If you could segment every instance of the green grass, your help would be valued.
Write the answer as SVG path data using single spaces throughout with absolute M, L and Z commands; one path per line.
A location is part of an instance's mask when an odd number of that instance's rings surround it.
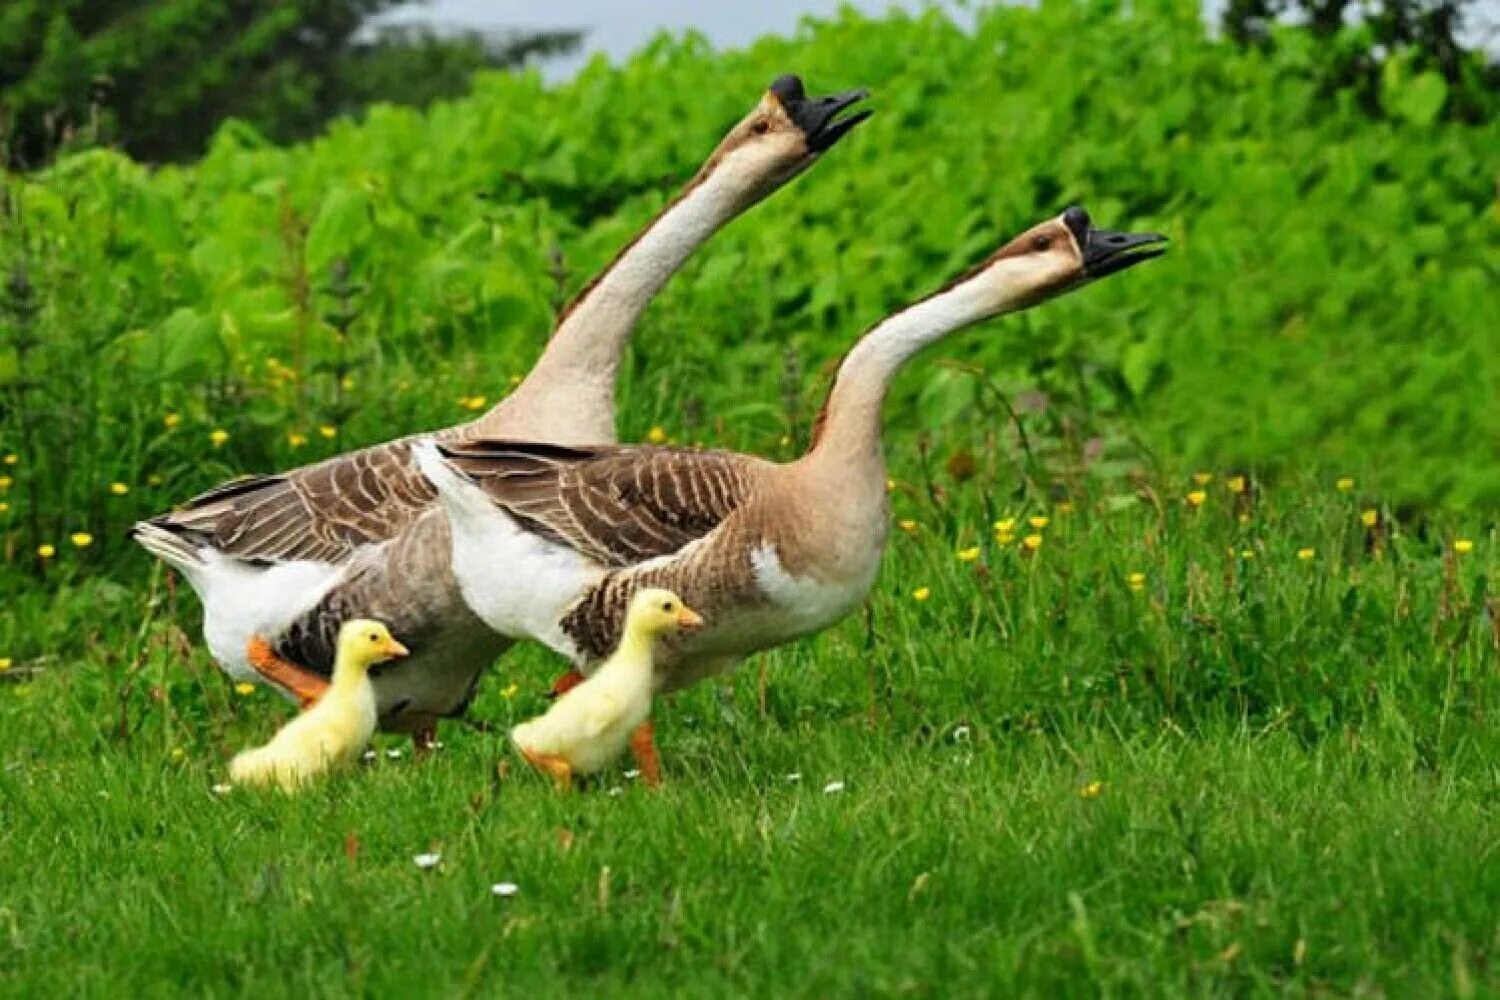
M 617 773 L 570 797 L 517 768 L 500 735 L 454 724 L 430 761 L 381 759 L 297 798 L 213 790 L 233 749 L 265 734 L 290 710 L 267 693 L 238 696 L 196 648 L 194 607 L 160 577 L 125 587 L 84 576 L 58 590 L 17 593 L 0 638 L 16 659 L 0 689 L 0 992 L 120 996 L 176 989 L 199 994 L 816 995 L 1494 995 L 1500 991 L 1500 826 L 1495 817 L 1500 630 L 1486 586 L 1498 559 L 1494 541 L 1462 523 L 1365 530 L 1355 496 L 1312 482 L 1257 490 L 1253 507 L 1215 482 L 1198 512 L 1178 499 L 1190 486 L 1157 485 L 1163 507 L 1079 493 L 1073 513 L 1053 512 L 1036 557 L 994 543 L 984 478 L 896 486 L 895 515 L 918 523 L 897 533 L 868 614 L 661 705 L 657 717 L 669 784 L 655 795 Z M 491 671 L 472 716 L 500 727 L 535 710 L 556 662 L 530 648 Z M 440 851 L 438 868 L 419 871 L 414 854 Z M 490 895 L 497 881 L 518 883 L 514 899 Z M 1473 551 L 1455 556 L 1452 538 L 1473 538 Z

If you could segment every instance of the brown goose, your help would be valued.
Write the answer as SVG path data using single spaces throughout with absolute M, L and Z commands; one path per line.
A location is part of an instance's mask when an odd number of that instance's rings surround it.
M 417 459 L 436 486 L 453 528 L 453 565 L 467 603 L 490 626 L 505 636 L 538 638 L 588 672 L 617 644 L 631 593 L 642 587 L 670 588 L 704 616 L 706 627 L 674 638 L 658 653 L 658 686 L 675 689 L 730 667 L 748 654 L 823 629 L 860 605 L 875 579 L 889 527 L 880 415 L 887 388 L 903 363 L 924 347 L 956 330 L 997 315 L 1025 308 L 1160 254 L 1161 235 L 1099 231 L 1076 206 L 1012 240 L 961 279 L 881 322 L 860 339 L 842 362 L 805 456 L 786 465 L 734 453 L 653 447 L 568 447 L 484 439 L 424 445 Z
M 839 114 L 867 95 L 863 90 L 810 99 L 795 75 L 778 78 L 746 117 L 732 128 L 686 187 L 565 311 L 535 367 L 513 394 L 471 424 L 402 438 L 288 472 L 231 482 L 133 528 L 136 541 L 184 574 L 203 601 L 205 641 L 222 667 L 236 678 L 256 679 L 259 669 L 308 703 L 326 688 L 341 623 L 356 616 L 382 619 L 410 646 L 413 655 L 374 678 L 383 729 L 428 733 L 438 717 L 461 711 L 480 673 L 509 642 L 485 627 L 463 604 L 449 565 L 449 528 L 432 488 L 414 464 L 413 447 L 421 442 L 504 436 L 581 445 L 614 441 L 615 379 L 625 342 L 646 305 L 691 253 L 718 229 L 806 169 L 870 113 Z

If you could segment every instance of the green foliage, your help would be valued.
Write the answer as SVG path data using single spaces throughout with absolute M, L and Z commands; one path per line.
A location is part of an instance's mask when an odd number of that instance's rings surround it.
M 9 0 L 0 11 L 0 161 L 28 168 L 47 162 L 58 148 L 79 148 L 116 139 L 132 155 L 150 161 L 197 156 L 220 123 L 233 115 L 279 141 L 312 135 L 331 118 L 382 100 L 417 106 L 465 92 L 473 72 L 482 68 L 519 66 L 530 56 L 564 51 L 577 45 L 578 33 L 563 31 L 497 36 L 471 32 L 442 37 L 429 30 L 389 27 L 363 35 L 360 29 L 375 15 L 403 5 L 407 0 L 257 0 L 233 3 L 203 0 Z
M 1252 468 L 1264 482 L 1291 468 L 1353 473 L 1391 501 L 1495 506 L 1500 490 L 1492 443 L 1500 437 L 1500 362 L 1492 346 L 1500 243 L 1492 177 L 1497 130 L 1429 119 L 1431 101 L 1413 96 L 1400 119 L 1379 122 L 1321 99 L 1316 74 L 1295 45 L 1248 52 L 1206 39 L 1193 4 L 1146 3 L 1127 16 L 1107 4 L 1060 2 L 983 11 L 970 35 L 935 13 L 870 20 L 851 12 L 737 53 L 711 54 L 699 39 L 661 39 L 618 69 L 596 61 L 569 84 L 548 89 L 534 75 L 482 75 L 472 96 L 420 112 L 383 105 L 305 145 L 275 148 L 242 124 L 224 127 L 201 163 L 149 171 L 110 151 L 85 152 L 5 187 L 0 264 L 12 287 L 0 312 L 0 450 L 19 456 L 1 525 L 13 562 L 33 566 L 36 547 L 88 530 L 95 567 L 113 563 L 121 527 L 234 474 L 287 467 L 394 434 L 454 422 L 502 395 L 533 360 L 558 307 L 653 214 L 774 74 L 795 69 L 819 89 L 871 84 L 879 113 L 804 178 L 714 240 L 646 315 L 625 371 L 622 434 L 628 441 L 661 424 L 671 436 L 786 456 L 803 438 L 833 362 L 862 328 L 941 282 L 1024 226 L 1079 201 L 1104 225 L 1163 228 L 1175 241 L 1166 259 L 954 341 L 910 366 L 887 409 L 895 474 L 909 475 L 925 434 L 938 454 L 968 446 L 1015 410 L 1036 460 L 1026 471 L 1041 492 L 1068 476 L 1118 483 L 1143 469 Z M 331 324 L 333 268 L 346 269 L 352 321 Z M 134 575 L 148 565 L 137 553 L 120 565 Z

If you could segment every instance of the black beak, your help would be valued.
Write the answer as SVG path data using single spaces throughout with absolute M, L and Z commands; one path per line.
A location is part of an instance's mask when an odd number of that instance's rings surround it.
M 800 77 L 791 74 L 780 77 L 772 83 L 769 89 L 777 97 L 792 120 L 805 134 L 810 151 L 817 153 L 825 151 L 873 113 L 868 109 L 840 118 L 839 114 L 867 97 L 869 93 L 866 89 L 860 88 L 829 96 L 808 98 Z
M 1081 249 L 1085 273 L 1088 278 L 1094 279 L 1113 274 L 1165 253 L 1165 248 L 1158 246 L 1168 240 L 1165 236 L 1155 233 L 1124 233 L 1094 228 L 1086 211 L 1074 205 L 1065 212 L 1063 218 Z

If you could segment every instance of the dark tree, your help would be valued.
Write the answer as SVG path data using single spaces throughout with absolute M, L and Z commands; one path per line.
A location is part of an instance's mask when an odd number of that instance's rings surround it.
M 146 162 L 179 159 L 199 154 L 218 123 L 230 116 L 243 118 L 274 140 L 287 141 L 312 134 L 331 118 L 379 100 L 418 105 L 464 92 L 475 69 L 515 67 L 529 58 L 568 51 L 577 45 L 579 32 L 497 35 L 474 32 L 440 34 L 428 29 L 366 27 L 375 16 L 408 4 L 410 0 L 0 0 L 0 163 L 32 168 L 72 145 L 112 141 Z

